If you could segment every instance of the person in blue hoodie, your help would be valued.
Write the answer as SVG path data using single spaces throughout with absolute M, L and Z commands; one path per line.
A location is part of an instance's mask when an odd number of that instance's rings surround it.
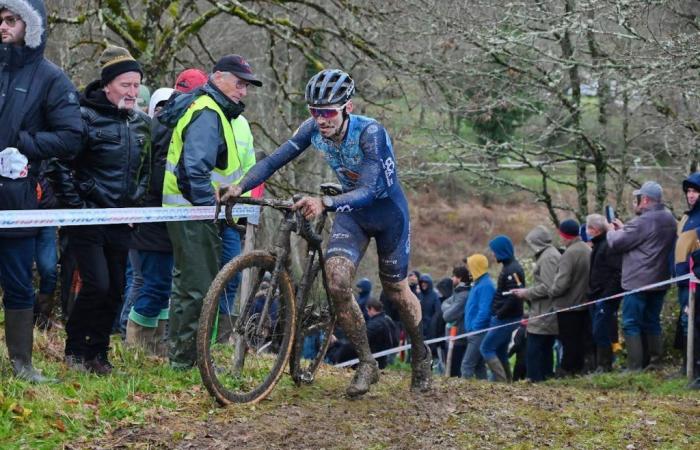
M 430 332 L 430 325 L 434 315 L 437 314 L 441 314 L 441 305 L 437 291 L 434 289 L 432 277 L 428 274 L 422 274 L 419 279 L 419 286 L 420 292 L 418 296 L 421 307 L 423 336 L 427 339 L 433 338 Z
M 464 323 L 465 331 L 469 333 L 481 331 L 489 326 L 493 298 L 496 289 L 488 273 L 488 258 L 481 254 L 474 254 L 467 258 L 468 269 L 473 279 L 473 286 L 468 296 L 464 314 Z M 467 337 L 467 347 L 461 363 L 461 377 L 466 378 L 486 379 L 486 368 L 480 350 L 481 345 L 486 333 L 479 333 Z
M 372 282 L 367 278 L 362 278 L 356 283 L 357 293 L 356 300 L 364 317 L 366 323 L 369 319 L 369 317 L 366 305 L 371 296 L 372 287 Z
M 508 345 L 513 331 L 518 327 L 523 315 L 523 304 L 521 299 L 509 291 L 525 286 L 525 273 L 516 258 L 512 242 L 506 235 L 500 235 L 489 241 L 489 247 L 496 257 L 497 262 L 502 263 L 502 269 L 498 278 L 496 289 L 491 307 L 491 316 L 489 327 L 501 326 L 499 328 L 489 331 L 484 338 L 481 345 L 481 353 L 493 375 L 493 380 L 503 382 L 510 381 L 510 368 L 507 356 Z

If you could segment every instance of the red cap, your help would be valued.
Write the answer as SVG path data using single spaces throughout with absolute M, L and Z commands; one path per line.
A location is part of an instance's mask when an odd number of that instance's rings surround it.
M 203 85 L 207 82 L 208 78 L 207 74 L 199 69 L 191 68 L 183 71 L 179 74 L 175 82 L 175 88 L 178 92 L 187 93 Z

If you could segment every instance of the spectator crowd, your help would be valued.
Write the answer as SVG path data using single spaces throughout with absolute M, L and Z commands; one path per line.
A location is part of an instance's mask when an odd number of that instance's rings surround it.
M 223 55 L 207 73 L 195 67 L 181 71 L 174 83 L 151 92 L 142 84 L 143 69 L 124 47 L 106 46 L 99 59 L 100 75 L 79 93 L 63 71 L 44 57 L 47 34 L 46 10 L 42 0 L 0 0 L 0 210 L 71 208 L 178 207 L 215 205 L 218 186 L 236 183 L 256 163 L 253 136 L 243 113 L 248 90 L 263 85 L 241 55 Z M 436 284 L 430 274 L 411 272 L 407 281 L 420 301 L 423 338 L 469 333 L 468 338 L 432 344 L 435 368 L 449 375 L 505 382 L 525 378 L 537 382 L 550 378 L 612 371 L 620 342 L 624 342 L 627 370 L 652 370 L 661 366 L 663 345 L 660 315 L 669 285 L 639 291 L 641 287 L 700 270 L 700 174 L 694 172 L 682 184 L 689 209 L 678 223 L 665 206 L 661 185 L 649 180 L 633 193 L 636 217 L 626 223 L 592 213 L 582 227 L 575 219 L 563 220 L 556 231 L 562 246 L 557 248 L 552 231 L 542 224 L 528 232 L 525 242 L 536 262 L 530 278 L 520 264 L 512 240 L 506 235 L 493 236 L 488 245 L 490 254 L 473 253 Z M 109 355 L 111 335 L 121 332 L 127 344 L 166 358 L 176 370 L 195 366 L 197 323 L 203 298 L 220 267 L 241 252 L 240 231 L 208 220 L 161 223 L 0 229 L 0 273 L 5 321 L 5 340 L 15 376 L 37 383 L 49 381 L 32 364 L 33 327 L 53 327 L 57 284 L 61 277 L 61 311 L 66 322 L 65 363 L 71 368 L 104 376 L 112 371 Z M 376 352 L 397 346 L 407 338 L 397 311 L 385 295 L 373 296 L 370 279 L 358 280 L 356 298 L 365 321 L 371 351 Z M 229 335 L 239 278 L 228 284 L 219 308 L 219 340 Z M 685 343 L 689 319 L 686 309 L 691 291 L 687 280 L 678 283 L 679 341 Z M 328 361 L 341 362 L 354 357 L 352 348 L 339 332 L 328 355 Z M 700 324 L 696 313 L 694 371 L 700 377 Z M 623 293 L 624 297 L 588 305 L 584 302 Z M 35 293 L 32 269 L 36 266 L 40 282 Z M 392 363 L 392 355 L 379 359 L 380 368 Z M 622 337 L 618 333 L 620 306 Z

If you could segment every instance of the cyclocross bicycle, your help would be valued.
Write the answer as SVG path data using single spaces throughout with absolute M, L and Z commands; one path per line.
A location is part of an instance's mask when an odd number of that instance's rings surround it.
M 296 384 L 311 383 L 327 351 L 335 323 L 335 312 L 327 294 L 327 281 L 321 235 L 327 216 L 324 211 L 314 226 L 298 211 L 291 211 L 297 196 L 291 201 L 276 199 L 257 199 L 241 196 L 228 203 L 225 210 L 228 225 L 233 226 L 232 209 L 234 203 L 257 205 L 273 208 L 283 213 L 283 217 L 276 231 L 272 251 L 254 251 L 235 258 L 224 266 L 216 276 L 203 302 L 197 338 L 198 365 L 204 385 L 221 406 L 232 403 L 255 403 L 266 397 L 278 382 L 288 362 L 291 376 Z M 291 244 L 294 233 L 307 242 L 307 252 L 302 263 L 302 272 L 296 285 L 290 271 Z M 239 290 L 236 296 L 240 304 L 239 315 L 229 315 L 222 312 L 231 310 L 230 305 L 221 305 L 228 282 L 240 276 Z M 320 185 L 324 195 L 338 195 L 341 191 L 339 186 L 331 183 Z

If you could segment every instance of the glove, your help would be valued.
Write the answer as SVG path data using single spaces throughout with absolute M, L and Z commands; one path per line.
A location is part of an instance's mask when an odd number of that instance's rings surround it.
M 27 157 L 20 153 L 18 149 L 13 147 L 8 147 L 0 152 L 0 176 L 12 179 L 26 178 L 28 174 L 28 161 Z

